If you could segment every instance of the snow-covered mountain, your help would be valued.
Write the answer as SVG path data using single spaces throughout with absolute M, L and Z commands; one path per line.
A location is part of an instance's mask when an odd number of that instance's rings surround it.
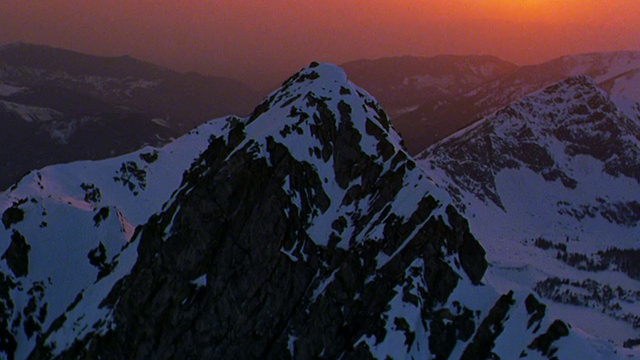
M 529 94 L 572 76 L 588 75 L 611 94 L 630 99 L 636 102 L 640 101 L 640 95 L 637 90 L 640 86 L 640 78 L 637 74 L 640 69 L 640 52 L 610 52 L 567 56 L 537 65 L 523 66 L 507 74 L 487 82 L 461 95 L 438 99 L 425 103 L 419 109 L 392 119 L 395 127 L 403 134 L 408 149 L 412 154 L 420 152 L 430 145 L 450 135 L 482 117 L 491 113 Z
M 435 185 L 400 146 L 400 140 L 376 100 L 349 81 L 341 68 L 313 62 L 264 100 L 248 118 L 229 117 L 211 122 L 159 150 L 150 148 L 118 158 L 53 166 L 31 174 L 3 195 L 2 271 L 0 350 L 9 358 L 90 357 L 113 358 L 341 358 L 524 358 L 595 359 L 616 357 L 614 346 L 574 331 L 545 307 L 529 289 L 508 289 L 487 284 L 485 253 L 447 193 Z
M 464 56 L 442 55 L 433 57 L 418 57 L 408 56 L 388 58 L 373 60 L 359 60 L 346 63 L 342 65 L 352 81 L 362 87 L 367 89 L 384 107 L 388 115 L 392 118 L 416 109 L 424 103 L 436 101 L 455 96 L 459 96 L 484 83 L 502 76 L 515 70 L 518 66 L 491 56 Z
M 39 335 L 56 321 L 69 305 L 83 297 L 85 289 L 109 272 L 119 260 L 118 255 L 132 238 L 135 227 L 147 221 L 150 216 L 161 209 L 162 205 L 179 186 L 183 173 L 208 145 L 208 139 L 225 121 L 221 120 L 203 125 L 162 148 L 145 148 L 137 152 L 119 157 L 98 161 L 85 161 L 52 166 L 30 173 L 8 191 L 0 195 L 3 224 L 0 237 L 5 240 L 1 248 L 2 258 L 0 274 L 3 292 L 0 316 L 1 328 L 6 329 L 0 336 L 0 348 L 8 358 L 25 358 Z
M 583 75 L 569 78 L 523 98 L 429 148 L 419 156 L 419 163 L 437 184 L 452 194 L 458 207 L 469 220 L 472 231 L 487 250 L 490 266 L 486 282 L 502 289 L 518 288 L 535 290 L 547 303 L 552 314 L 561 315 L 576 328 L 597 337 L 632 346 L 638 343 L 640 324 L 640 140 L 639 112 L 632 116 L 618 107 L 609 94 L 596 85 L 597 80 Z
M 231 114 L 247 114 L 258 99 L 246 86 L 234 80 L 179 73 L 125 56 L 114 58 L 91 56 L 51 47 L 20 43 L 0 46 L 0 142 L 4 150 L 0 151 L 0 188 L 5 189 L 28 171 L 52 164 L 77 160 L 105 158 L 134 151 L 146 145 L 160 145 L 215 117 Z

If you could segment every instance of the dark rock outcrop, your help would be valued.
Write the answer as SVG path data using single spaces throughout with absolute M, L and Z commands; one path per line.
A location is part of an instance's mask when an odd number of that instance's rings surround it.
M 20 232 L 14 230 L 11 237 L 11 242 L 8 248 L 1 258 L 6 261 L 9 267 L 15 276 L 18 277 L 26 276 L 29 271 L 29 256 L 30 247 L 25 238 Z

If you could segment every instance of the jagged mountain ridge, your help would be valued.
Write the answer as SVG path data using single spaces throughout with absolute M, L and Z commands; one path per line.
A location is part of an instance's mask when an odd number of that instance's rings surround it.
M 247 114 L 258 99 L 245 85 L 231 79 L 208 77 L 193 73 L 183 74 L 129 57 L 99 57 L 38 45 L 18 43 L 0 47 L 0 136 L 0 140 L 6 150 L 0 153 L 0 188 L 5 189 L 28 171 L 52 164 L 78 160 L 107 158 L 134 151 L 146 145 L 158 146 L 211 119 L 230 114 Z
M 205 151 L 190 167 L 164 208 L 136 231 L 129 245 L 103 259 L 99 245 L 94 243 L 74 256 L 81 259 L 85 250 L 98 246 L 90 260 L 104 271 L 94 284 L 88 284 L 77 297 L 67 293 L 68 308 L 46 313 L 42 328 L 26 343 L 20 343 L 16 356 L 77 358 L 87 356 L 143 358 L 246 356 L 277 358 L 299 357 L 404 358 L 434 356 L 438 358 L 487 358 L 493 353 L 503 357 L 611 358 L 615 355 L 609 346 L 584 339 L 561 322 L 546 315 L 545 306 L 527 292 L 500 292 L 481 283 L 486 266 L 482 249 L 452 205 L 448 195 L 434 186 L 400 147 L 399 139 L 375 100 L 348 81 L 343 71 L 325 64 L 313 64 L 288 80 L 281 89 L 273 93 L 247 118 L 232 117 L 212 123 L 213 134 Z M 148 185 L 140 187 L 137 168 L 127 162 L 153 160 L 153 152 L 146 152 L 122 163 L 130 175 L 100 180 L 130 193 L 121 202 L 143 197 L 159 201 Z M 61 215 L 65 213 L 65 199 L 71 206 L 90 203 L 95 196 L 92 186 L 69 185 L 75 192 L 59 203 Z M 12 287 L 10 297 L 18 304 L 8 318 L 13 323 L 31 301 L 19 287 Z M 39 191 L 38 174 L 17 185 L 13 192 Z M 18 230 L 40 212 L 24 211 L 25 219 L 10 223 L 6 232 Z M 62 183 L 76 184 L 80 180 L 63 171 L 54 171 Z M 28 280 L 1 264 L 8 279 L 16 283 Z M 90 175 L 78 170 L 83 183 L 98 184 Z M 2 343 L 23 331 L 20 321 Z M 24 240 L 33 249 L 42 245 L 37 237 Z M 83 235 L 69 232 L 69 242 L 82 241 Z M 167 157 L 162 151 L 151 165 Z M 123 210 L 123 217 L 133 219 Z
M 551 303 L 551 311 L 565 313 L 568 321 L 593 335 L 631 346 L 640 326 L 639 313 L 640 279 L 634 265 L 639 241 L 637 229 L 640 222 L 640 207 L 637 196 L 640 192 L 640 127 L 635 117 L 619 108 L 610 96 L 589 77 L 580 76 L 570 78 L 526 97 L 490 115 L 473 125 L 430 147 L 421 154 L 419 164 L 428 170 L 433 180 L 452 194 L 458 206 L 470 221 L 471 228 L 488 251 L 488 257 L 495 267 L 488 272 L 492 282 L 534 289 Z M 618 288 L 616 295 L 607 292 Z
M 540 64 L 520 67 L 509 73 L 480 85 L 462 95 L 434 100 L 424 104 L 416 110 L 393 119 L 394 124 L 404 137 L 410 152 L 416 154 L 422 151 L 432 144 L 450 135 L 483 117 L 504 107 L 528 94 L 535 92 L 571 76 L 586 75 L 591 77 L 612 95 L 619 94 L 630 98 L 632 102 L 640 102 L 640 96 L 632 90 L 638 88 L 638 79 L 633 77 L 621 78 L 625 74 L 629 75 L 640 68 L 640 53 L 628 51 L 586 54 L 565 56 Z M 608 84 L 616 79 L 623 83 L 623 87 L 630 90 L 615 89 Z

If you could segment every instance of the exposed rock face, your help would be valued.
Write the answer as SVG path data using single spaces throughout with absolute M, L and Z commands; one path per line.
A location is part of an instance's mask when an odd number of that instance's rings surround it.
M 482 323 L 481 323 L 477 332 L 469 346 L 465 350 L 461 358 L 462 360 L 483 359 L 489 359 L 495 357 L 491 350 L 497 337 L 503 332 L 504 328 L 502 324 L 505 320 L 509 309 L 513 304 L 513 292 L 509 292 L 508 294 L 501 296 Z
M 11 237 L 11 244 L 7 250 L 0 259 L 6 260 L 9 267 L 17 278 L 27 275 L 29 270 L 29 258 L 28 254 L 30 249 L 30 245 L 26 241 L 23 235 L 16 231 L 14 231 Z

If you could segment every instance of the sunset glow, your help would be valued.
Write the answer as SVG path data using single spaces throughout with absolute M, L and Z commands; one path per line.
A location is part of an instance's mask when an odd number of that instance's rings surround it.
M 254 79 L 257 74 L 268 73 L 277 80 L 312 60 L 328 61 L 338 63 L 354 59 L 406 55 L 431 56 L 439 54 L 491 54 L 519 64 L 535 63 L 565 54 L 626 49 L 640 50 L 640 7 L 637 0 L 519 0 L 453 0 L 447 1 L 423 0 L 385 1 L 381 0 L 267 1 L 244 0 L 190 1 L 115 0 L 107 2 L 96 0 L 77 2 L 66 0 L 44 1 L 7 1 L 0 3 L 0 12 L 4 15 L 0 30 L 0 43 L 23 41 L 47 44 L 100 55 L 130 55 L 184 71 L 193 70 L 209 74 L 222 74 L 247 80 Z

